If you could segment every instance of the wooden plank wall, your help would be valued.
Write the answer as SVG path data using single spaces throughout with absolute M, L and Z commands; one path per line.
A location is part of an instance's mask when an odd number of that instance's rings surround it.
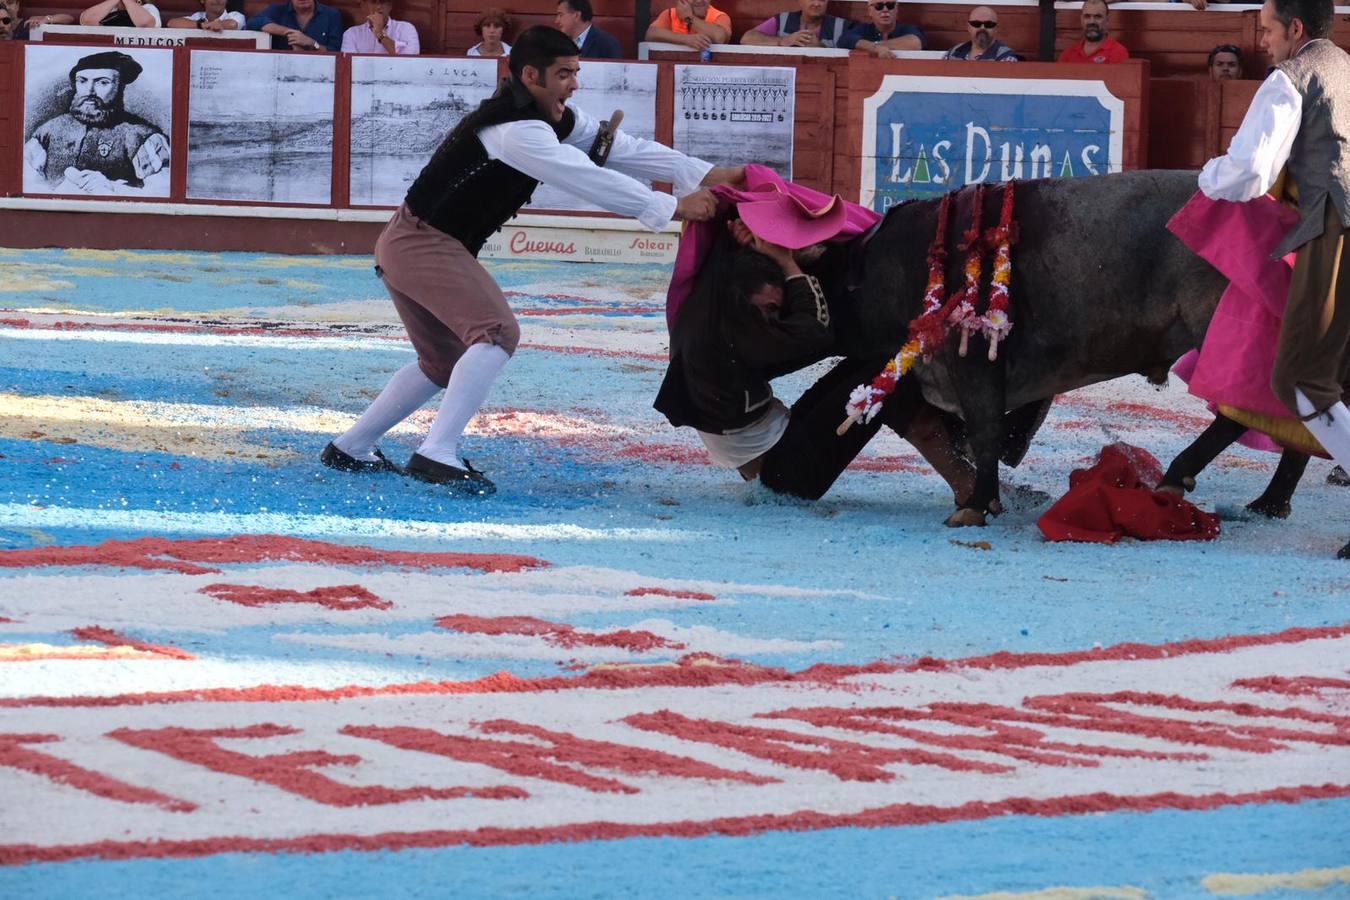
M 21 190 L 22 168 L 21 161 L 23 102 L 20 94 L 22 43 L 11 41 L 0 42 L 0 196 L 16 194 Z
M 1151 78 L 1149 87 L 1150 99 L 1148 142 L 1148 166 L 1152 168 L 1175 169 L 1197 169 L 1215 154 L 1219 138 L 1220 85 L 1210 80 L 1192 77 Z

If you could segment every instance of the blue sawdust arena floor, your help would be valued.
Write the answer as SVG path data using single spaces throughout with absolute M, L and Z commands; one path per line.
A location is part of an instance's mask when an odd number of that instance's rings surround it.
M 0 250 L 0 554 L 150 537 L 184 541 L 238 535 L 277 535 L 390 550 L 522 554 L 547 561 L 566 583 L 496 586 L 495 600 L 466 595 L 462 607 L 479 616 L 529 616 L 591 632 L 654 632 L 683 651 L 567 648 L 534 635 L 457 635 L 416 616 L 380 623 L 312 605 L 288 619 L 219 603 L 198 622 L 184 612 L 172 581 L 136 569 L 39 563 L 0 570 L 0 698 L 79 697 L 283 684 L 325 688 L 470 681 L 505 672 L 522 678 L 578 676 L 592 667 L 671 664 L 685 651 L 756 670 L 1043 653 L 1335 629 L 1350 623 L 1350 565 L 1332 557 L 1350 534 L 1350 490 L 1325 484 L 1329 463 L 1313 461 L 1288 521 L 1251 520 L 1240 512 L 1273 471 L 1274 456 L 1235 448 L 1206 473 L 1195 501 L 1225 517 L 1215 543 L 1047 544 L 1034 525 L 1046 501 L 1019 504 L 983 531 L 943 528 L 952 497 L 897 437 L 882 436 L 819 504 L 783 503 L 709 465 L 691 432 L 672 430 L 650 406 L 663 373 L 665 266 L 488 263 L 521 318 L 524 340 L 461 449 L 501 486 L 494 499 L 470 503 L 394 475 L 354 478 L 319 467 L 316 454 L 412 356 L 367 257 Z M 0 891 L 0 896 L 924 897 L 955 896 L 1119 897 L 1350 896 L 1350 795 L 1301 795 L 1191 808 L 1181 800 L 1150 811 L 1016 813 L 914 824 L 769 827 L 741 834 L 678 834 L 376 849 L 210 851 L 113 859 L 30 849 L 123 840 L 140 826 L 109 799 L 74 823 L 78 788 L 44 775 L 2 741 L 7 731 L 84 729 L 79 705 L 25 725 L 22 703 L 0 709 Z M 1166 464 L 1204 424 L 1204 406 L 1174 384 L 1161 392 L 1132 377 L 1075 393 L 1056 405 L 1024 464 L 1004 479 L 1056 497 L 1072 471 L 1116 439 L 1144 447 Z M 190 651 L 194 660 L 61 659 L 49 649 L 92 645 L 72 631 L 97 624 L 133 640 Z M 1340 723 L 1297 784 L 1350 785 L 1350 690 L 1317 695 Z M 1196 777 L 1182 795 L 1268 790 L 1237 766 Z M 712 593 L 716 601 L 595 601 L 615 584 Z M 818 772 L 772 812 L 832 811 L 831 777 Z M 646 811 L 639 791 L 634 814 L 678 821 L 708 820 L 716 799 Z M 392 459 L 406 458 L 435 410 L 430 406 L 382 444 Z M 1179 695 L 1223 654 L 1186 656 L 1166 677 Z M 548 824 L 569 811 L 565 795 L 502 824 L 516 829 Z M 265 799 L 276 787 L 226 774 L 216 788 Z M 225 817 L 187 835 L 248 839 L 247 827 Z M 790 402 L 820 369 L 781 379 L 775 390 Z M 1068 665 L 1049 674 L 1046 691 L 1073 691 L 1077 669 Z M 447 614 L 475 582 L 461 573 L 445 593 Z M 966 780 L 951 790 L 992 801 L 1005 794 Z M 1256 661 L 1252 677 L 1306 675 Z M 1113 690 L 1158 690 L 1148 673 Z M 43 752 L 93 765 L 54 741 Z M 904 770 L 917 791 L 934 767 Z M 437 580 L 408 587 L 435 600 Z M 970 669 L 973 691 L 994 675 Z M 1350 679 L 1350 658 L 1329 670 Z M 1121 785 L 1149 778 L 1126 770 Z

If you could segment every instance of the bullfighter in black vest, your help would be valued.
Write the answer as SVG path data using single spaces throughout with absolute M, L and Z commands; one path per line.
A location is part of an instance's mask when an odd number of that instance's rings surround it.
M 1333 0 L 1266 0 L 1260 14 L 1261 44 L 1277 66 L 1258 91 L 1226 155 L 1210 161 L 1200 174 L 1199 187 L 1210 198 L 1248 202 L 1273 188 L 1283 169 L 1301 218 L 1272 254 L 1276 258 L 1297 250 L 1272 379 L 1275 395 L 1305 422 L 1309 430 L 1341 466 L 1350 468 L 1350 411 L 1342 400 L 1342 386 L 1350 368 L 1350 56 L 1331 42 Z M 1350 543 L 1338 555 L 1350 559 Z
M 464 495 L 491 494 L 496 486 L 459 456 L 461 432 L 478 410 L 519 341 L 520 329 L 499 287 L 476 258 L 485 241 L 526 203 L 539 182 L 546 182 L 617 213 L 634 217 L 650 230 L 660 230 L 673 219 L 704 220 L 715 214 L 715 198 L 700 185 L 743 179 L 743 169 L 717 167 L 664 146 L 614 131 L 604 168 L 586 155 L 601 130 L 597 120 L 565 103 L 578 86 L 579 64 L 575 42 L 556 29 L 540 26 L 526 30 L 513 45 L 509 61 L 511 77 L 448 135 L 411 187 L 405 201 L 384 230 L 375 247 L 376 265 L 417 354 L 417 360 L 399 371 L 352 428 L 325 447 L 320 459 L 326 466 L 346 471 L 399 470 L 375 447 L 378 439 L 444 388 L 445 394 L 429 433 L 402 471 L 420 480 L 445 485 Z M 678 197 L 648 189 L 638 178 L 672 182 Z

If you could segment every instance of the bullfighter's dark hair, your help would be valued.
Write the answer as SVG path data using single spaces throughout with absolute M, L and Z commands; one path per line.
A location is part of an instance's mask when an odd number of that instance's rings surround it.
M 580 13 L 583 22 L 588 22 L 592 21 L 593 15 L 593 8 L 590 0 L 560 0 L 560 2 L 567 4 L 571 10 Z
M 739 301 L 747 301 L 749 297 L 766 285 L 773 285 L 782 288 L 785 284 L 785 276 L 779 264 L 767 256 L 757 251 L 744 250 L 735 254 L 731 262 L 729 275 L 733 296 Z
M 1287 28 L 1296 17 L 1302 22 L 1308 39 L 1327 37 L 1331 33 L 1334 14 L 1334 0 L 1272 0 L 1275 19 Z
M 579 55 L 576 43 L 564 33 L 550 26 L 532 26 L 521 33 L 512 47 L 509 57 L 509 69 L 516 79 L 521 79 L 523 70 L 526 66 L 534 67 L 541 73 L 556 62 L 558 58 Z

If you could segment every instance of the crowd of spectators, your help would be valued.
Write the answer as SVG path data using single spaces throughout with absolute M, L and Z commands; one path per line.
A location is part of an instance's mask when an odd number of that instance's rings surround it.
M 359 23 L 344 30 L 339 9 L 314 0 L 286 0 L 272 4 L 250 18 L 228 8 L 239 0 L 201 0 L 202 10 L 163 22 L 157 6 L 147 0 L 101 0 L 76 17 L 63 14 L 23 17 L 19 0 L 0 0 L 0 39 L 27 39 L 32 28 L 69 24 L 133 27 L 165 27 L 218 31 L 247 29 L 271 34 L 273 49 L 307 52 L 334 52 L 415 55 L 420 53 L 420 39 L 413 23 L 393 18 L 395 0 L 362 0 Z M 859 50 L 886 59 L 899 51 L 929 50 L 929 41 L 920 26 L 901 22 L 899 0 L 866 0 L 866 21 L 854 21 L 827 14 L 827 0 L 796 0 L 797 8 L 782 11 L 743 33 L 739 41 L 745 45 Z M 658 14 L 645 32 L 646 41 L 681 44 L 700 51 L 733 41 L 731 17 L 707 0 L 678 0 Z M 1129 50 L 1109 33 L 1109 0 L 1085 0 L 1080 11 L 1081 37 L 1059 54 L 1063 63 L 1117 63 L 1129 59 Z M 624 57 L 619 40 L 595 25 L 591 0 L 557 0 L 553 24 L 576 42 L 581 58 L 616 59 Z M 967 29 L 969 39 L 945 51 L 945 59 L 1014 62 L 1025 57 L 998 37 L 999 17 L 995 7 L 977 5 L 969 14 Z M 506 9 L 486 7 L 472 26 L 478 42 L 464 51 L 470 56 L 499 57 L 509 54 L 514 23 Z M 1217 45 L 1209 54 L 1207 72 L 1214 81 L 1242 78 L 1244 61 L 1236 44 Z M 1183 0 L 1197 9 L 1206 9 L 1209 0 Z

